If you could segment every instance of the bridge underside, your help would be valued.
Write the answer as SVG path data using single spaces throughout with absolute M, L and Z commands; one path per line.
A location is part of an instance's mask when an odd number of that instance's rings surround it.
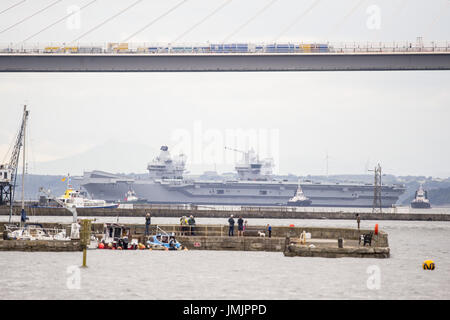
M 243 72 L 298 71 L 372 71 L 395 70 L 450 70 L 450 53 L 405 53 L 379 54 L 373 53 L 344 54 L 284 54 L 240 55 L 229 54 L 219 55 L 201 55 L 197 54 L 189 55 L 113 54 L 90 55 L 86 54 L 0 54 L 0 72 Z

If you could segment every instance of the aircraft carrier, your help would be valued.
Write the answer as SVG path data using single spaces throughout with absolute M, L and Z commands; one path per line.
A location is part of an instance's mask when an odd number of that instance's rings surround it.
M 284 206 L 295 196 L 300 186 L 309 206 L 330 207 L 372 207 L 374 195 L 374 185 L 357 183 L 324 183 L 309 181 L 294 182 L 274 179 L 271 170 L 273 166 L 270 159 L 260 160 L 253 150 L 244 153 L 242 161 L 235 166 L 238 176 L 237 180 L 210 181 L 202 180 L 189 180 L 182 177 L 185 170 L 186 159 L 185 155 L 179 155 L 173 160 L 167 146 L 161 146 L 159 155 L 148 166 L 149 176 L 145 179 L 133 179 L 101 171 L 85 172 L 81 184 L 93 198 L 116 202 L 123 201 L 130 191 L 134 193 L 140 201 L 144 201 L 152 204 L 174 204 L 219 205 Z M 405 191 L 405 187 L 401 185 L 381 185 L 382 207 L 391 207 Z

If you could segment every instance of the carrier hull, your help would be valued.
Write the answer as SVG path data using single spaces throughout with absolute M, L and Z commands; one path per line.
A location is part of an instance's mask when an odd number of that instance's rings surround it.
M 122 178 L 111 175 L 102 177 L 98 173 L 91 175 L 85 176 L 82 186 L 95 198 L 116 202 L 123 199 L 125 194 L 130 190 L 134 191 L 139 198 L 151 204 L 185 204 L 208 205 L 238 205 L 261 206 L 286 206 L 291 198 L 296 194 L 298 183 L 281 181 L 228 181 L 220 182 L 214 181 L 154 180 L 135 180 Z M 322 184 L 306 183 L 301 185 L 304 193 L 311 201 L 310 206 L 323 207 L 373 207 L 373 186 L 357 184 Z M 382 186 L 382 207 L 392 207 L 397 201 L 400 195 L 406 190 L 402 187 Z

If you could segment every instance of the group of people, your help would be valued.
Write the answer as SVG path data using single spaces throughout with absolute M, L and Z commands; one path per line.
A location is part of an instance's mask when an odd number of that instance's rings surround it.
M 183 216 L 180 218 L 181 232 L 182 235 L 188 235 L 195 236 L 195 226 L 196 222 L 192 214 L 189 218 Z M 248 221 L 244 220 L 242 216 L 239 216 L 237 223 L 238 237 L 243 237 L 245 229 L 248 229 Z M 234 236 L 234 228 L 236 223 L 233 215 L 232 214 L 228 220 L 229 225 L 229 229 L 228 236 Z M 151 224 L 151 217 L 150 213 L 147 213 L 145 219 L 145 235 L 149 235 L 149 228 Z M 267 229 L 268 237 L 271 237 L 272 232 L 272 228 L 270 224 L 267 224 L 266 229 Z
M 182 235 L 186 235 L 190 234 L 191 236 L 195 235 L 194 231 L 195 223 L 196 223 L 194 218 L 192 214 L 188 219 L 186 216 L 181 217 L 180 219 L 181 231 Z M 145 235 L 148 236 L 149 234 L 149 230 L 151 223 L 151 214 L 147 213 L 145 217 Z
M 242 237 L 244 235 L 244 231 L 248 229 L 248 222 L 247 220 L 243 220 L 242 216 L 239 216 L 239 219 L 237 220 L 238 228 L 238 237 Z M 228 220 L 229 226 L 229 230 L 228 235 L 230 236 L 234 236 L 234 228 L 235 222 L 234 217 L 232 214 Z M 268 234 L 268 236 L 271 237 L 272 231 L 272 227 L 268 223 L 266 227 Z
M 185 216 L 180 217 L 181 233 L 183 235 L 189 235 L 194 236 L 195 234 L 195 223 L 196 223 L 194 218 L 192 214 L 189 218 L 189 219 Z
M 237 222 L 238 224 L 238 236 L 243 236 L 244 229 L 245 230 L 248 226 L 248 221 L 246 220 L 244 221 L 242 217 L 243 216 L 240 216 Z M 229 231 L 228 235 L 230 236 L 234 236 L 234 229 L 235 221 L 233 217 L 233 215 L 232 214 L 228 220 L 229 226 Z

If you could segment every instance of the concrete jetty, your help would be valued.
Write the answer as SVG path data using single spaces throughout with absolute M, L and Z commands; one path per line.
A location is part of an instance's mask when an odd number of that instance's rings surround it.
M 268 238 L 268 237 L 263 238 L 259 237 L 239 237 L 235 236 L 233 237 L 223 236 L 225 237 L 217 236 L 180 236 L 176 238 L 182 245 L 190 250 L 211 250 L 234 251 L 257 251 L 280 252 L 284 251 L 285 242 L 285 238 L 277 237 Z
M 194 215 L 195 217 L 216 218 L 227 218 L 232 214 L 236 216 L 242 215 L 247 218 L 282 219 L 325 219 L 348 220 L 355 220 L 355 212 L 335 211 L 336 212 L 326 211 L 322 212 L 312 208 L 309 211 L 301 212 L 292 207 L 257 207 L 238 210 L 215 209 L 203 210 L 196 208 L 186 208 L 182 206 L 172 206 L 168 207 L 154 207 L 144 208 L 122 209 L 118 208 L 112 209 L 88 208 L 83 208 L 77 209 L 79 217 L 105 217 L 109 216 L 128 217 L 144 217 L 146 213 L 150 212 L 153 217 L 177 217 Z M 368 211 L 359 213 L 361 220 L 394 220 L 417 221 L 450 221 L 450 214 L 422 213 L 373 213 Z M 70 216 L 69 212 L 63 208 L 37 208 L 31 207 L 27 209 L 28 216 Z M 0 209 L 0 215 L 9 215 L 9 207 L 3 206 Z M 20 215 L 20 208 L 16 208 L 17 215 Z
M 302 257 L 313 257 L 336 258 L 348 257 L 357 258 L 390 258 L 390 249 L 381 247 L 346 247 L 342 248 L 332 247 L 316 247 L 312 248 L 307 246 L 289 245 L 284 252 L 284 256 L 291 257 L 297 256 Z
M 388 234 L 381 230 L 375 235 L 373 230 L 363 229 L 313 227 L 291 226 L 272 226 L 272 232 L 270 238 L 265 226 L 250 225 L 244 232 L 242 236 L 238 236 L 237 227 L 234 228 L 234 236 L 228 236 L 229 225 L 195 225 L 192 229 L 188 227 L 184 230 L 180 224 L 149 225 L 149 234 L 159 233 L 161 229 L 168 233 L 173 233 L 181 244 L 190 250 L 254 251 L 283 252 L 285 256 L 318 257 L 334 258 L 339 257 L 358 257 L 389 258 Z M 79 241 L 31 241 L 1 240 L 0 245 L 0 250 L 31 251 L 78 251 L 82 249 Z M 146 243 L 145 226 L 141 224 L 124 224 L 130 231 L 131 239 L 137 239 L 141 243 Z M 90 231 L 98 237 L 102 236 L 104 223 L 92 223 Z M 359 240 L 361 235 L 372 234 L 371 246 L 364 246 Z M 69 225 L 50 223 L 43 223 L 43 228 L 68 227 Z M 303 233 L 309 233 L 311 237 L 302 243 L 300 238 Z M 3 231 L 5 223 L 0 223 L 0 231 Z
M 80 241 L 73 241 L 51 240 L 0 240 L 0 251 L 15 251 L 38 252 L 61 252 L 82 251 L 82 249 Z

